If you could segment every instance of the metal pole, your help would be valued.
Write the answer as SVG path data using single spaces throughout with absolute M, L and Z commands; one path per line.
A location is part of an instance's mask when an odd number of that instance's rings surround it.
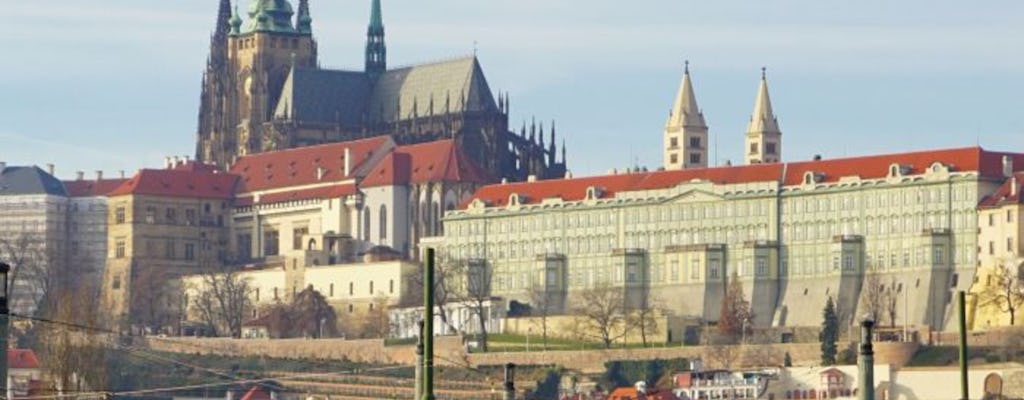
M 421 399 L 423 392 L 423 378 L 424 356 L 424 322 L 422 319 L 417 322 L 418 330 L 417 343 L 415 352 L 416 352 L 415 383 L 415 399 Z
M 959 358 L 961 389 L 961 400 L 969 400 L 968 389 L 968 366 L 967 361 L 968 346 L 967 341 L 966 318 L 965 305 L 966 307 L 965 291 L 958 291 L 959 343 Z
M 910 315 L 909 314 L 909 287 L 903 291 L 904 295 L 904 325 L 903 329 L 904 341 L 909 343 L 908 334 L 908 327 Z
M 4 353 L 0 358 L 0 393 L 6 397 L 9 389 L 9 380 L 7 350 L 9 346 L 8 342 L 9 332 L 9 313 L 10 315 L 8 296 L 9 293 L 8 274 L 11 268 L 8 264 L 0 262 L 0 282 L 2 293 L 0 293 L 0 348 Z
M 511 363 L 505 365 L 504 392 L 503 400 L 515 400 L 515 395 L 514 374 L 515 364 Z
M 434 284 L 435 250 L 432 248 L 426 248 L 426 262 L 424 266 L 424 323 L 423 334 L 424 352 L 422 393 L 421 400 L 434 400 L 433 377 L 434 379 L 434 350 L 433 346 L 434 326 Z
M 873 365 L 872 327 L 875 321 L 868 319 L 861 322 L 861 336 L 859 364 L 859 380 L 858 384 L 861 400 L 875 400 L 874 388 Z

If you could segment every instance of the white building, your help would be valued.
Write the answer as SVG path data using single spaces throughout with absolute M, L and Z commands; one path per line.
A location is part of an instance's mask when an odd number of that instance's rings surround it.
M 67 249 L 69 261 L 75 265 L 84 283 L 88 283 L 98 288 L 104 275 L 107 255 L 108 211 L 108 194 L 126 181 L 123 177 L 115 179 L 104 179 L 101 171 L 97 171 L 95 179 L 85 179 L 83 173 L 79 172 L 76 180 L 63 182 L 69 198 L 68 211 L 68 245 Z

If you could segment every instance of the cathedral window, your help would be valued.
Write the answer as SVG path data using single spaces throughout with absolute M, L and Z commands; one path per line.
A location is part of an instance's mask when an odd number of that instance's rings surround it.
M 117 207 L 115 213 L 115 223 L 120 224 L 126 223 L 125 222 L 125 208 L 123 207 Z
M 751 142 L 750 145 L 749 153 L 752 154 L 757 154 L 758 152 L 758 143 L 756 142 Z
M 670 154 L 670 164 L 677 164 L 678 162 L 678 155 L 674 153 L 672 154 Z
M 771 154 L 776 154 L 777 152 L 777 145 L 774 143 L 766 143 L 766 153 Z
M 670 148 L 677 148 L 678 146 L 678 138 L 673 137 L 671 138 L 670 139 Z
M 699 137 L 691 137 L 689 141 L 691 149 L 692 148 L 698 149 L 701 148 L 701 138 Z
M 371 230 L 370 225 L 370 219 L 371 217 L 369 208 L 368 207 L 364 209 L 363 216 L 363 240 L 369 241 L 370 237 Z

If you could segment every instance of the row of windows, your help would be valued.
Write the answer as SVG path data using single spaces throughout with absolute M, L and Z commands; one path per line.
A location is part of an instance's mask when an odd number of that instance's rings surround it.
M 1005 222 L 1010 223 L 1014 223 L 1014 214 L 1013 210 L 1006 210 L 1005 215 Z M 988 216 L 988 226 L 991 227 L 995 226 L 996 220 L 996 213 L 989 213 Z
M 199 216 L 196 208 L 185 208 L 182 218 L 179 218 L 179 209 L 171 207 L 165 208 L 161 213 L 157 206 L 147 206 L 144 211 L 142 221 L 148 224 L 155 224 L 159 223 L 173 225 L 181 224 L 185 225 L 224 226 L 223 216 L 218 215 L 215 219 L 211 214 L 214 206 L 210 203 L 205 203 L 202 207 L 203 216 Z M 115 224 L 122 224 L 126 222 L 126 209 L 123 205 L 115 208 Z M 220 209 L 223 210 L 227 208 L 226 202 L 220 202 Z
M 183 253 L 179 255 L 177 243 L 174 239 L 165 239 L 163 249 L 163 258 L 171 260 L 180 259 L 191 261 L 196 259 L 197 255 L 197 244 L 190 242 L 184 243 L 183 249 Z M 115 240 L 115 248 L 114 253 L 115 258 L 123 258 L 127 257 L 127 240 L 124 238 L 119 238 Z M 153 240 L 146 240 L 145 245 L 145 256 L 151 258 L 155 258 L 159 256 L 157 248 L 157 241 Z M 73 242 L 73 246 L 77 247 L 78 242 Z M 72 251 L 77 252 L 77 248 Z M 207 244 L 207 250 L 210 244 Z
M 1005 239 L 1005 252 L 1016 253 L 1014 243 L 1015 245 L 1014 237 L 1009 237 Z M 988 254 L 993 256 L 996 252 L 996 241 L 988 241 Z M 979 247 L 979 254 L 981 250 Z
M 698 149 L 702 148 L 701 138 L 697 136 L 693 136 L 689 138 L 689 147 L 692 148 Z M 678 147 L 678 137 L 670 137 L 670 145 L 669 147 L 673 149 Z
M 326 291 L 321 293 L 322 294 L 329 299 L 339 298 L 342 296 L 340 291 L 336 292 L 334 283 L 330 283 Z M 355 283 L 349 281 L 347 291 L 349 297 L 355 296 Z M 377 294 L 375 286 L 375 281 L 370 281 L 368 284 L 368 294 L 373 295 Z M 395 290 L 395 281 L 392 279 L 388 281 L 388 294 L 394 294 Z M 260 288 L 255 288 L 253 294 L 255 302 L 261 302 L 261 293 Z M 279 289 L 275 286 L 272 290 L 272 300 L 279 300 Z M 297 291 L 297 286 L 293 286 L 293 296 Z

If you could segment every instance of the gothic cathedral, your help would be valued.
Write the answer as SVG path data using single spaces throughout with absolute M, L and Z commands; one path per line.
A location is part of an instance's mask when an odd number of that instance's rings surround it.
M 363 72 L 319 68 L 308 0 L 298 0 L 297 12 L 287 0 L 251 0 L 245 22 L 227 0 L 221 0 L 203 81 L 198 126 L 196 158 L 225 168 L 241 155 L 391 134 L 398 144 L 412 144 L 452 138 L 495 180 L 525 181 L 530 175 L 542 179 L 559 178 L 566 174 L 565 147 L 563 142 L 559 161 L 554 125 L 548 133 L 534 125 L 517 133 L 509 129 L 509 95 L 493 95 L 476 56 L 388 70 L 384 27 L 380 0 L 372 0 Z

